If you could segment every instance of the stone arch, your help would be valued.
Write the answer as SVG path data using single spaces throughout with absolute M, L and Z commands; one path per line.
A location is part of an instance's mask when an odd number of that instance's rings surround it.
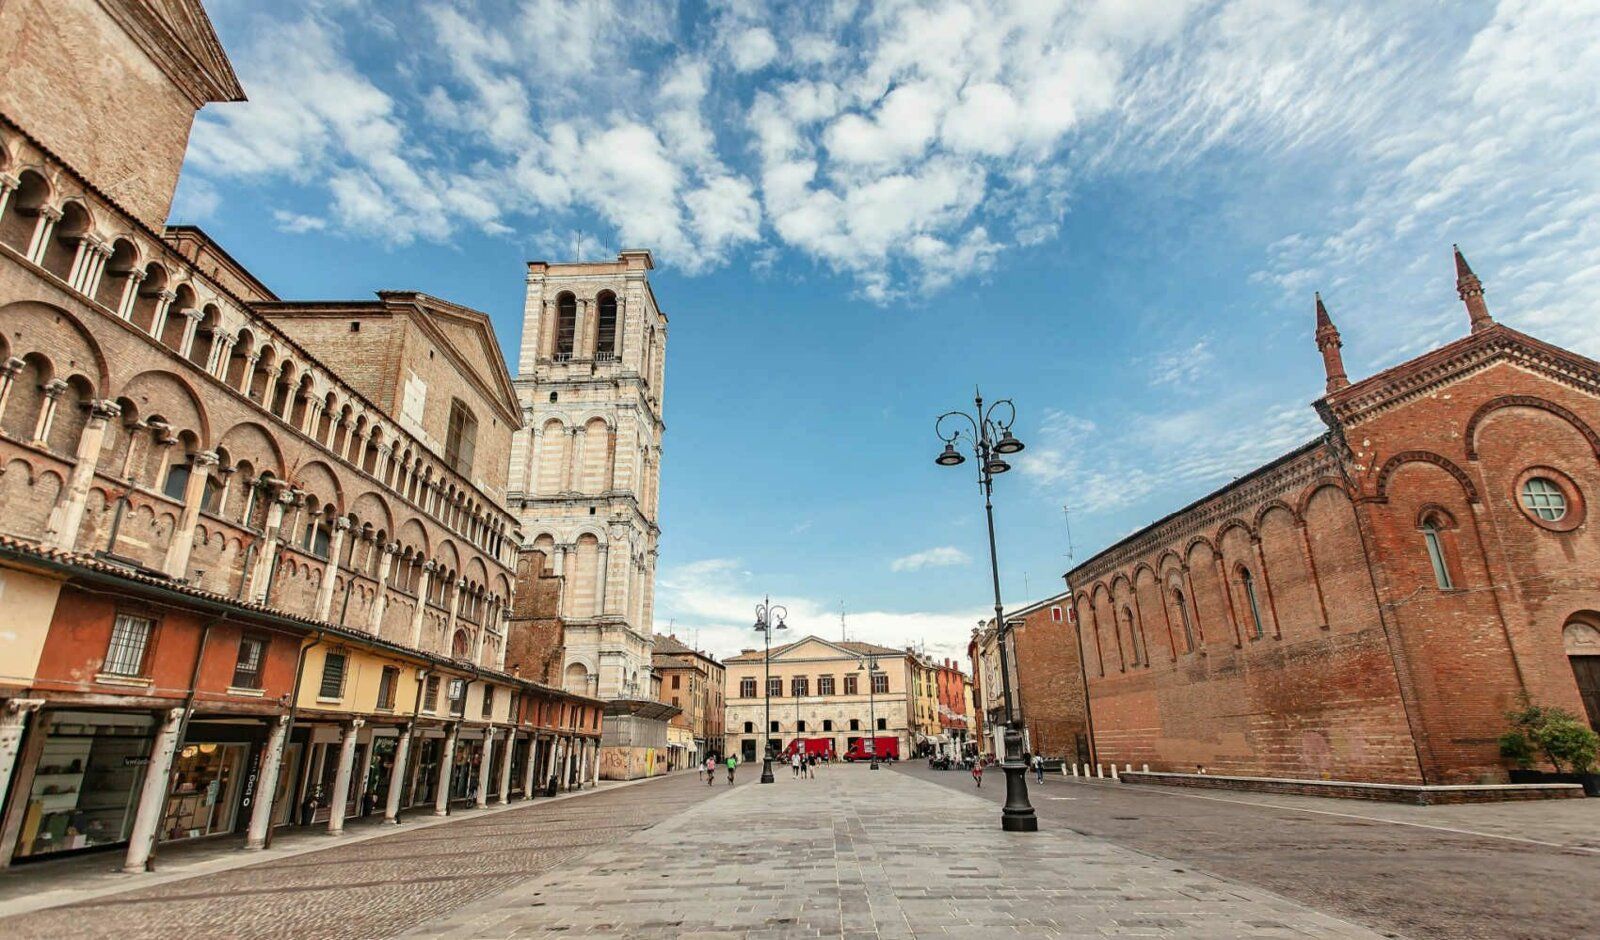
M 375 532 L 390 533 L 395 531 L 393 518 L 387 503 L 375 493 L 368 491 L 357 496 L 350 505 L 350 513 L 359 518 L 362 522 L 371 524 Z
M 141 418 L 146 421 L 159 417 L 172 429 L 192 429 L 197 432 L 202 447 L 212 440 L 207 413 L 202 406 L 200 398 L 186 378 L 163 370 L 153 370 L 138 374 L 122 386 L 119 396 L 132 402 Z
M 98 341 L 77 317 L 60 307 L 36 301 L 19 301 L 0 306 L 0 331 L 6 335 L 12 356 L 21 357 L 34 350 L 48 350 L 55 377 L 65 378 L 77 371 L 85 374 L 94 388 L 103 394 L 112 385 L 106 358 Z
M 46 175 L 34 168 L 26 168 L 17 173 L 19 183 L 7 203 L 4 215 L 0 219 L 0 240 L 20 253 L 25 253 L 28 249 L 36 228 L 40 211 L 50 204 L 54 197 L 54 190 Z
M 226 432 L 219 441 L 219 446 L 226 448 L 236 463 L 248 461 L 258 473 L 267 472 L 278 478 L 286 478 L 285 462 L 281 451 L 273 435 L 262 425 L 253 421 L 246 421 L 235 425 Z
M 51 230 L 47 244 L 43 247 L 39 261 L 39 265 L 64 281 L 68 280 L 78 253 L 81 240 L 91 235 L 94 229 L 93 216 L 88 206 L 77 198 L 67 198 L 60 206 L 61 215 Z
M 1299 524 L 1304 524 L 1308 507 L 1312 499 L 1322 490 L 1330 488 L 1337 490 L 1348 499 L 1354 498 L 1351 488 L 1341 479 L 1325 475 L 1314 480 L 1303 489 L 1297 499 L 1294 509 L 1294 514 Z
M 1254 539 L 1255 533 L 1251 527 L 1242 520 L 1234 517 L 1223 523 L 1217 533 L 1215 541 L 1218 546 L 1222 545 L 1228 533 L 1234 529 L 1242 530 L 1247 541 Z
M 568 664 L 563 671 L 563 686 L 566 692 L 576 694 L 588 694 L 588 690 L 590 670 L 583 663 L 575 661 Z
M 128 278 L 138 269 L 142 259 L 137 245 L 129 238 L 119 236 L 113 240 L 111 254 L 105 264 L 95 291 L 94 300 L 102 306 L 120 315 L 124 296 L 128 283 Z
M 1251 528 L 1258 536 L 1262 525 L 1268 514 L 1275 510 L 1280 510 L 1288 514 L 1292 522 L 1299 523 L 1299 517 L 1292 505 L 1281 499 L 1272 499 L 1260 506 L 1254 516 Z
M 146 265 L 140 282 L 127 312 L 127 320 L 148 334 L 153 328 L 156 312 L 162 301 L 162 295 L 169 289 L 170 275 L 165 266 L 158 262 L 152 261 Z
M 344 503 L 343 492 L 337 474 L 325 463 L 319 460 L 311 462 L 296 469 L 290 476 L 290 483 L 294 488 L 317 495 L 322 503 L 332 503 L 338 514 L 342 514 Z
M 1545 411 L 1570 423 L 1584 436 L 1597 458 L 1600 459 L 1600 437 L 1590 425 L 1572 411 L 1556 403 L 1533 396 L 1507 395 L 1492 399 L 1480 406 L 1473 414 L 1467 424 L 1464 436 L 1467 458 L 1472 461 L 1478 460 L 1477 435 L 1479 427 L 1492 412 L 1509 407 L 1524 407 Z
M 1395 471 L 1406 463 L 1419 462 L 1431 464 L 1450 474 L 1461 486 L 1467 497 L 1468 501 L 1475 504 L 1481 502 L 1476 486 L 1465 472 L 1458 466 L 1447 458 L 1433 452 L 1417 450 L 1398 453 L 1388 459 L 1383 465 L 1379 472 L 1376 483 L 1376 499 L 1386 499 L 1389 481 Z

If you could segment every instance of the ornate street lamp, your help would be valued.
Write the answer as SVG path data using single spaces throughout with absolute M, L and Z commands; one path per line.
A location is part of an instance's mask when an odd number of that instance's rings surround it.
M 997 639 L 999 649 L 1005 721 L 1001 731 L 1004 748 L 1002 768 L 1006 776 L 1007 799 L 1002 816 L 1002 828 L 1007 831 L 1024 832 L 1038 831 L 1038 820 L 1028 798 L 1025 765 L 1022 760 L 1022 735 L 1016 727 L 1005 638 L 1007 627 L 1002 607 L 992 503 L 993 477 L 1011 469 L 1004 457 L 1022 451 L 1025 445 L 1012 434 L 1011 428 L 1016 416 L 1014 404 L 1008 399 L 995 401 L 985 408 L 981 393 L 975 393 L 975 412 L 951 411 L 936 419 L 936 433 L 945 446 L 935 461 L 941 466 L 954 467 L 966 461 L 957 443 L 968 445 L 977 461 L 979 486 L 983 494 L 987 521 Z M 946 432 L 947 425 L 955 430 Z
M 869 727 L 868 746 L 869 752 L 872 756 L 869 766 L 871 770 L 879 770 L 879 765 L 876 739 L 875 698 L 875 676 L 886 674 L 880 669 L 878 659 L 875 654 L 868 654 L 858 665 L 858 672 L 865 671 L 868 680 L 869 690 Z
M 763 770 L 759 783 L 770 784 L 775 782 L 772 764 L 773 754 L 771 734 L 771 716 L 770 649 L 773 630 L 787 630 L 786 622 L 787 611 L 785 607 L 771 605 L 769 596 L 756 607 L 756 619 L 753 629 L 763 634 L 765 647 L 764 667 L 765 693 L 765 726 L 763 756 Z

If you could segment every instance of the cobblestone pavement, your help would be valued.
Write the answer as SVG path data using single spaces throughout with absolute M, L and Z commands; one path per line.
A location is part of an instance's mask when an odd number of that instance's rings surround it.
M 601 847 L 622 844 L 639 832 L 701 801 L 729 790 L 724 784 L 709 788 L 692 773 L 547 803 L 537 802 L 503 812 L 410 832 L 402 827 L 382 838 L 112 895 L 93 901 L 0 919 L 0 935 L 12 940 L 43 938 L 233 937 L 240 938 L 371 938 L 392 936 L 428 919 L 507 889 Z M 754 777 L 745 773 L 736 792 Z
M 1418 938 L 1594 938 L 1600 929 L 1600 799 L 1426 807 L 1333 799 L 1081 782 L 1049 774 L 1043 787 L 1029 780 L 1032 801 L 1047 832 L 1077 832 L 1171 860 L 1175 864 L 1267 890 L 1387 933 Z M 968 773 L 928 771 L 922 763 L 906 762 L 896 771 L 970 793 L 974 789 Z M 999 773 L 987 775 L 981 796 L 1003 803 L 1003 779 Z
M 640 835 L 418 928 L 413 937 L 595 936 L 645 938 L 710 937 L 1083 937 L 1088 936 L 1365 938 L 1379 935 L 1268 893 L 1059 828 L 1036 834 L 1003 834 L 995 808 L 984 800 L 897 772 L 838 766 L 821 768 L 816 780 L 796 780 L 780 771 L 776 785 L 737 787 Z

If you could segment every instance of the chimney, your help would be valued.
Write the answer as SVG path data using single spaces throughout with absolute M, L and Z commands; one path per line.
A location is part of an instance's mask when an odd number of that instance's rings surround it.
M 1341 354 L 1342 343 L 1338 330 L 1333 324 L 1319 293 L 1315 295 L 1316 320 L 1315 339 L 1317 346 L 1323 357 L 1326 377 L 1325 392 L 1329 394 L 1349 386 L 1349 381 L 1345 372 Z
M 1469 313 L 1471 332 L 1476 333 L 1488 328 L 1494 323 L 1486 305 L 1482 283 L 1472 270 L 1458 247 L 1453 245 L 1454 258 L 1457 276 L 1457 290 Z

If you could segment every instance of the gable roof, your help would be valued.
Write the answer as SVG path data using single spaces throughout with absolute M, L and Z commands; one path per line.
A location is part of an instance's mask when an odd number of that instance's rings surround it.
M 832 648 L 843 657 L 856 658 L 865 655 L 890 656 L 906 656 L 906 651 L 860 641 L 831 641 L 815 635 L 808 635 L 800 639 L 771 649 L 772 658 L 777 659 L 786 654 L 809 642 L 816 642 Z M 755 650 L 726 658 L 724 662 L 729 664 L 739 662 L 761 662 L 767 657 L 763 650 Z
M 417 318 L 447 352 L 461 365 L 483 394 L 502 409 L 513 429 L 521 426 L 521 407 L 490 318 L 483 312 L 417 291 L 379 291 L 378 296 L 387 304 L 409 306 L 419 314 Z
M 189 97 L 196 108 L 210 102 L 236 102 L 246 100 L 245 92 L 200 0 L 101 0 L 102 6 L 165 74 Z

